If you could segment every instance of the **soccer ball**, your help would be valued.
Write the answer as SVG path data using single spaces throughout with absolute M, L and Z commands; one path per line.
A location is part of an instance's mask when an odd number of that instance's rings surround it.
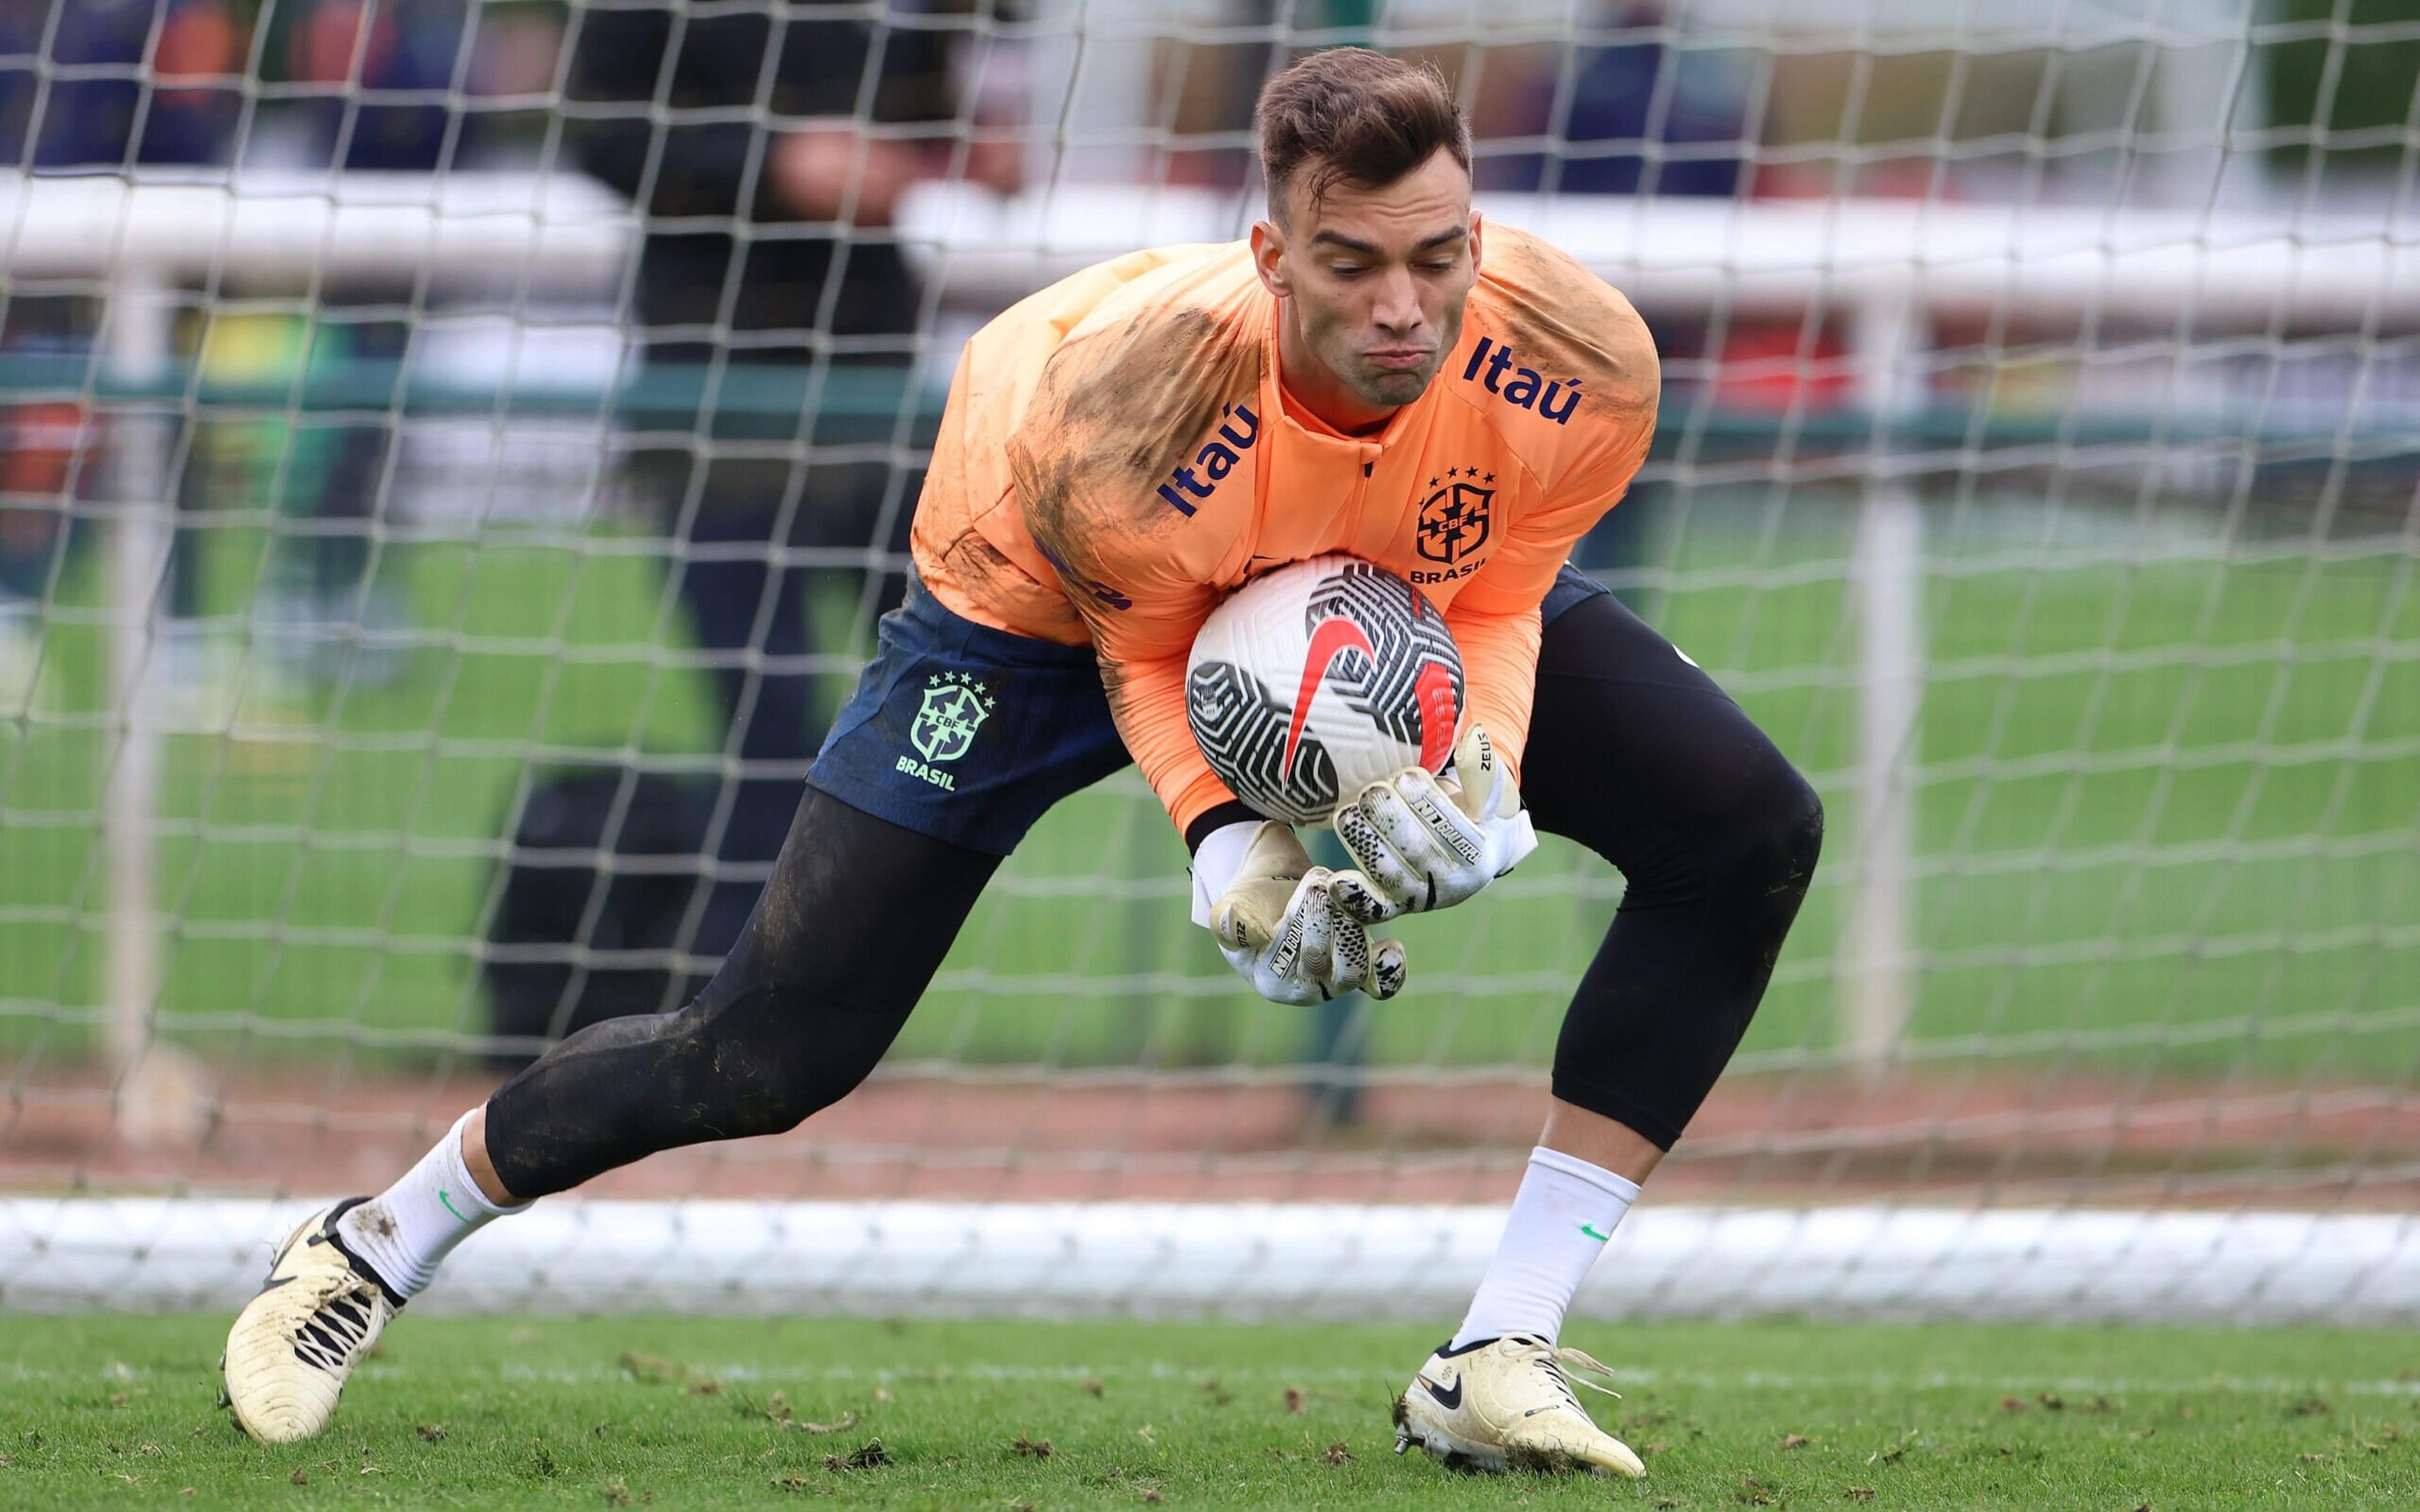
M 1343 798 L 1410 765 L 1440 770 L 1451 753 L 1464 704 L 1465 678 L 1457 648 L 1439 610 L 1405 579 L 1351 555 L 1334 554 L 1285 565 L 1247 582 L 1214 609 L 1193 640 L 1187 673 L 1187 711 L 1192 733 L 1213 771 L 1243 800 L 1263 814 L 1292 824 L 1326 824 Z

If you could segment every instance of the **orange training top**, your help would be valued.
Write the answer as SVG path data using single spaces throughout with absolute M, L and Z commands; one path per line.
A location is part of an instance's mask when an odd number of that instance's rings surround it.
M 1540 636 L 1539 606 L 1575 541 L 1621 496 L 1650 446 L 1660 384 L 1646 326 L 1622 296 L 1539 238 L 1490 224 L 1459 344 L 1424 393 L 1370 437 L 1345 438 L 1282 398 L 1278 372 L 1278 301 L 1261 285 L 1245 242 L 1144 250 L 1083 270 L 1018 302 L 977 332 L 960 356 L 913 527 L 913 555 L 923 583 L 954 614 L 999 628 L 1069 645 L 1094 641 L 1121 737 L 1180 829 L 1233 795 L 1203 761 L 1187 724 L 1184 674 L 1193 635 L 1218 600 L 1257 570 L 1333 551 L 1348 551 L 1409 578 L 1442 609 L 1465 659 L 1468 710 L 1516 764 L 1527 741 Z

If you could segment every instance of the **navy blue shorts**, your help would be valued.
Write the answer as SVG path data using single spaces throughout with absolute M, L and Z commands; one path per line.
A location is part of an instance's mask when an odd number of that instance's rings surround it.
M 1113 724 L 1092 648 L 1065 646 L 978 625 L 954 614 L 911 579 L 905 602 L 880 621 L 878 650 L 832 727 L 809 774 L 808 783 L 853 808 L 946 843 L 996 856 L 1009 855 L 1042 814 L 1066 796 L 1127 766 L 1130 758 Z M 1566 564 L 1543 604 L 1545 623 L 1606 588 Z

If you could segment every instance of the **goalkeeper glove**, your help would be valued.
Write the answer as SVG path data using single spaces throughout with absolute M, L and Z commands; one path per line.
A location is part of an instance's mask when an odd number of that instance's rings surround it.
M 1194 922 L 1210 928 L 1225 959 L 1264 999 L 1303 1006 L 1357 990 L 1381 1001 L 1400 993 L 1405 977 L 1404 947 L 1397 941 L 1372 941 L 1361 924 L 1337 911 L 1330 897 L 1338 873 L 1313 864 L 1289 825 L 1268 821 L 1246 821 L 1218 828 L 1202 841 L 1194 858 Z
M 1461 737 L 1448 773 L 1437 777 L 1416 765 L 1368 786 L 1335 811 L 1333 825 L 1358 870 L 1338 873 L 1331 894 L 1337 907 L 1362 923 L 1376 923 L 1404 913 L 1435 911 L 1464 902 L 1535 851 L 1537 841 L 1528 813 L 1522 809 L 1516 784 L 1483 730 L 1475 724 Z

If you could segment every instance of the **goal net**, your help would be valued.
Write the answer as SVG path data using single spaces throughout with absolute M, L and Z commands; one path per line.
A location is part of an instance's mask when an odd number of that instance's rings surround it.
M 674 1009 L 712 971 L 777 847 L 805 764 L 892 601 L 941 386 L 969 331 L 1050 279 L 1140 246 L 1240 237 L 1258 213 L 1249 110 L 1260 81 L 1303 49 L 1357 41 L 1435 62 L 1471 113 L 1483 213 L 1545 235 L 1631 295 L 1664 354 L 1663 423 L 1639 483 L 1576 557 L 1717 678 L 1822 790 L 1832 821 L 1823 865 L 1739 1057 L 1581 1297 L 1581 1310 L 2375 1320 L 2420 1318 L 2420 225 L 2412 209 L 2420 47 L 2400 8 L 2361 0 L 2078 5 L 1537 0 L 881 0 L 839 7 L 607 0 L 42 0 L 0 25 L 0 1306 L 217 1305 L 249 1289 L 265 1248 L 314 1198 L 377 1188 L 530 1055 L 597 1016 Z M 1476 1278 L 1539 1122 L 1559 1019 L 1623 891 L 1610 867 L 1557 841 L 1468 907 L 1404 923 L 1412 989 L 1312 1012 L 1255 1000 L 1187 922 L 1183 845 L 1130 771 L 1063 804 L 1005 867 L 876 1078 L 789 1135 L 660 1155 L 496 1228 L 458 1256 L 434 1305 L 1443 1314 Z

